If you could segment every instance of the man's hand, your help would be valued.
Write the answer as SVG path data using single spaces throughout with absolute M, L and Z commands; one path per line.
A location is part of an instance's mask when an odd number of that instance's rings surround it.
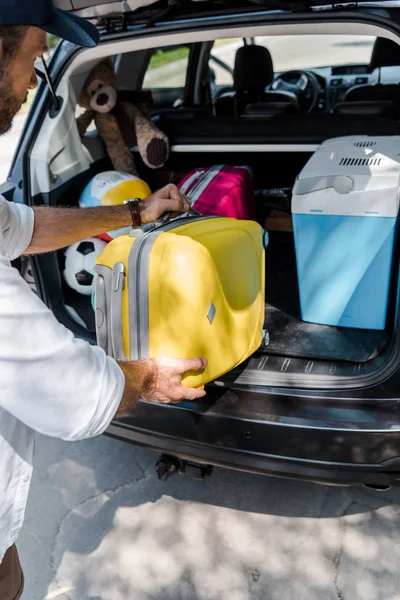
M 144 224 L 153 222 L 160 218 L 165 212 L 171 212 L 175 214 L 184 213 L 190 209 L 190 201 L 185 195 L 181 194 L 176 186 L 172 184 L 170 184 L 159 190 L 147 198 L 140 202 L 140 209 L 142 222 Z
M 207 366 L 207 362 L 204 358 L 186 359 L 159 358 L 148 360 L 149 374 L 142 388 L 141 396 L 144 400 L 153 401 L 166 404 L 179 402 L 184 399 L 189 400 L 193 400 L 205 396 L 205 391 L 197 389 L 185 387 L 182 383 L 182 376 L 188 372 L 197 372 L 202 370 Z
M 182 383 L 182 376 L 189 372 L 198 372 L 204 369 L 208 364 L 206 359 L 202 358 L 186 359 L 156 358 L 129 362 L 118 362 L 125 376 L 125 392 L 117 414 L 120 415 L 133 408 L 139 398 L 144 400 L 166 404 L 179 402 L 183 400 L 194 400 L 205 396 L 205 390 L 185 387 Z

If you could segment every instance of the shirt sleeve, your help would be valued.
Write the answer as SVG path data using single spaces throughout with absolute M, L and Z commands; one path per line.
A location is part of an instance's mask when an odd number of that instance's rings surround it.
M 106 355 L 102 349 L 74 337 L 72 333 L 57 321 L 53 314 L 32 291 L 16 270 L 9 265 L 0 237 L 0 379 L 1 384 L 0 405 L 22 422 L 40 433 L 70 441 L 82 439 L 100 434 L 107 428 L 116 413 L 124 391 L 124 375 L 115 361 Z M 14 255 L 21 250 L 28 239 L 27 235 L 22 243 L 13 241 L 13 232 L 6 233 L 7 254 Z
M 2 196 L 0 196 L 0 224 L 2 232 L 3 244 L 3 251 L 6 257 L 10 260 L 14 260 L 25 252 L 29 245 L 32 239 L 34 228 L 34 211 L 30 207 L 20 204 L 9 202 Z

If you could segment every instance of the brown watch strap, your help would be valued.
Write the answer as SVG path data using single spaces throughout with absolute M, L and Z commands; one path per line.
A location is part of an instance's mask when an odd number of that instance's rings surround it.
M 133 228 L 137 228 L 141 226 L 142 224 L 140 207 L 139 202 L 140 204 L 140 199 L 136 198 L 135 199 L 131 199 L 126 203 L 128 204 L 131 215 Z

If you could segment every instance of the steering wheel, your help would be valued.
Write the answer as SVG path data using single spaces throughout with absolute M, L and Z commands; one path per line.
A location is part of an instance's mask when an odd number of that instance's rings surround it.
M 320 94 L 321 88 L 317 78 L 313 72 L 300 70 L 291 70 L 281 74 L 274 79 L 271 85 L 271 90 L 277 91 L 280 90 L 294 93 L 298 99 L 301 111 L 309 113 L 314 109 Z

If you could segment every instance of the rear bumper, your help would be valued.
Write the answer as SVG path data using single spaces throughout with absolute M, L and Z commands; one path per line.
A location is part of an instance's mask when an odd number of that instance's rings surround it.
M 140 402 L 134 413 L 112 423 L 107 432 L 111 436 L 194 462 L 261 474 L 339 485 L 369 484 L 386 486 L 400 482 L 400 401 L 329 401 L 316 397 L 267 394 L 213 390 L 207 395 L 207 402 L 200 404 L 183 403 L 174 407 Z

